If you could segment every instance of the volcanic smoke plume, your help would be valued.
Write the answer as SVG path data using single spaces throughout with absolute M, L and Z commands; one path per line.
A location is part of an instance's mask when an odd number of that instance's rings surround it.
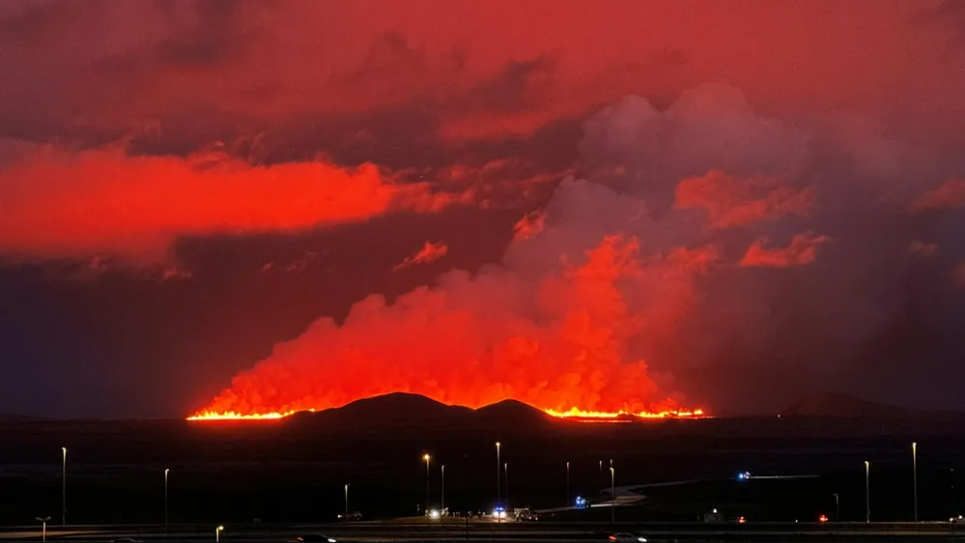
M 734 359 L 763 368 L 780 364 L 787 375 L 800 375 L 817 360 L 835 363 L 873 335 L 889 309 L 869 287 L 891 288 L 888 275 L 878 273 L 873 285 L 866 280 L 872 271 L 861 253 L 870 249 L 908 259 L 909 239 L 889 239 L 867 224 L 883 221 L 881 209 L 833 207 L 843 189 L 839 178 L 859 175 L 860 162 L 847 171 L 823 171 L 817 153 L 854 154 L 855 142 L 829 152 L 830 143 L 811 144 L 820 134 L 758 115 L 738 89 L 722 85 L 703 85 L 684 93 L 667 110 L 658 110 L 643 98 L 631 95 L 586 120 L 580 148 L 584 178 L 568 177 L 557 186 L 552 198 L 521 219 L 501 262 L 472 273 L 456 269 L 441 276 L 436 286 L 418 288 L 390 303 L 376 293 L 357 303 L 341 324 L 328 317 L 315 321 L 298 339 L 277 345 L 272 355 L 242 373 L 201 411 L 213 413 L 264 414 L 335 407 L 363 397 L 399 391 L 422 394 L 443 402 L 474 407 L 510 398 L 553 411 L 652 411 L 700 406 L 704 398 L 684 398 L 673 376 L 681 367 L 707 367 Z M 848 199 L 880 203 L 881 199 L 851 193 Z M 896 205 L 896 216 L 907 215 L 906 202 Z M 815 299 L 834 299 L 837 303 L 814 306 Z M 931 198 L 915 208 L 936 207 Z M 797 328 L 786 331 L 781 323 L 793 323 Z M 837 256 L 825 264 L 826 252 Z

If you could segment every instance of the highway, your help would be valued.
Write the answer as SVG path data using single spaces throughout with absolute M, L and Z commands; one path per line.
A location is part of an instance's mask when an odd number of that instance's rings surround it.
M 283 525 L 259 524 L 225 526 L 220 535 L 221 541 L 290 541 L 305 534 L 323 534 L 344 542 L 467 541 L 541 541 L 604 542 L 614 532 L 629 532 L 642 534 L 650 541 L 764 541 L 777 539 L 784 541 L 914 541 L 965 541 L 965 526 L 946 523 L 757 523 L 739 524 L 685 523 L 524 523 L 464 522 L 456 520 L 430 522 L 422 519 L 418 521 L 362 522 L 339 524 Z M 65 529 L 48 528 L 47 539 L 53 541 L 108 541 L 122 537 L 131 537 L 144 541 L 214 541 L 216 525 L 173 525 L 166 529 L 157 525 L 121 526 L 78 526 Z M 37 526 L 0 528 L 0 540 L 40 540 L 40 531 Z

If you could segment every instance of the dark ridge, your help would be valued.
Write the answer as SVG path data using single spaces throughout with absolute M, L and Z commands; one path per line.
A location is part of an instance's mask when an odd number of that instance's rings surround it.
M 826 392 L 803 398 L 787 408 L 783 414 L 788 416 L 811 417 L 899 419 L 908 418 L 914 416 L 915 412 L 895 406 L 873 402 L 845 394 L 832 392 Z
M 312 413 L 302 413 L 296 420 L 303 420 L 334 427 L 395 428 L 455 425 L 466 422 L 473 414 L 473 410 L 462 406 L 449 406 L 421 395 L 405 393 L 392 393 L 368 398 L 355 401 L 340 407 Z
M 33 416 L 15 413 L 0 413 L 0 422 L 38 422 L 50 420 L 42 417 Z
M 517 400 L 509 399 L 485 406 L 475 410 L 476 417 L 480 422 L 495 423 L 538 424 L 545 423 L 553 419 L 550 415 L 541 410 Z

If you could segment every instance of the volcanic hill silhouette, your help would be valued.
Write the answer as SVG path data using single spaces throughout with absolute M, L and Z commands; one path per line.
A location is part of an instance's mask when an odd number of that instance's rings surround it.
M 447 405 L 421 395 L 406 393 L 391 393 L 384 395 L 357 400 L 341 407 L 311 413 L 305 412 L 294 414 L 291 419 L 299 424 L 308 424 L 335 429 L 367 429 L 371 430 L 440 427 L 476 427 L 529 426 L 548 423 L 553 417 L 538 409 L 516 400 L 506 400 L 474 410 L 465 406 Z
M 873 402 L 845 394 L 832 392 L 826 392 L 803 398 L 788 407 L 783 414 L 788 416 L 809 417 L 860 418 L 889 419 L 907 418 L 915 415 L 915 412 L 895 406 Z

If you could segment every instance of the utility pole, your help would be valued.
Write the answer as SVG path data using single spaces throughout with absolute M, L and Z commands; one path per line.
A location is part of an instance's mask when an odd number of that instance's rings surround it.
M 68 451 L 66 447 L 62 447 L 62 454 L 63 458 L 62 467 L 62 526 L 66 526 L 66 467 L 67 451 Z
M 164 521 L 165 531 L 167 531 L 169 518 L 168 511 L 169 513 L 168 502 L 168 489 L 169 471 L 171 470 L 166 468 L 164 471 Z
M 913 490 L 914 512 L 914 522 L 919 522 L 918 507 L 917 480 L 917 442 L 912 442 L 913 464 Z
M 612 467 L 610 467 L 611 481 L 611 523 L 615 523 L 615 469 Z
M 444 514 L 445 510 L 445 465 L 441 465 L 441 498 L 440 515 Z
M 866 501 L 866 523 L 870 523 L 870 462 L 865 460 L 865 475 L 866 483 L 865 487 Z

